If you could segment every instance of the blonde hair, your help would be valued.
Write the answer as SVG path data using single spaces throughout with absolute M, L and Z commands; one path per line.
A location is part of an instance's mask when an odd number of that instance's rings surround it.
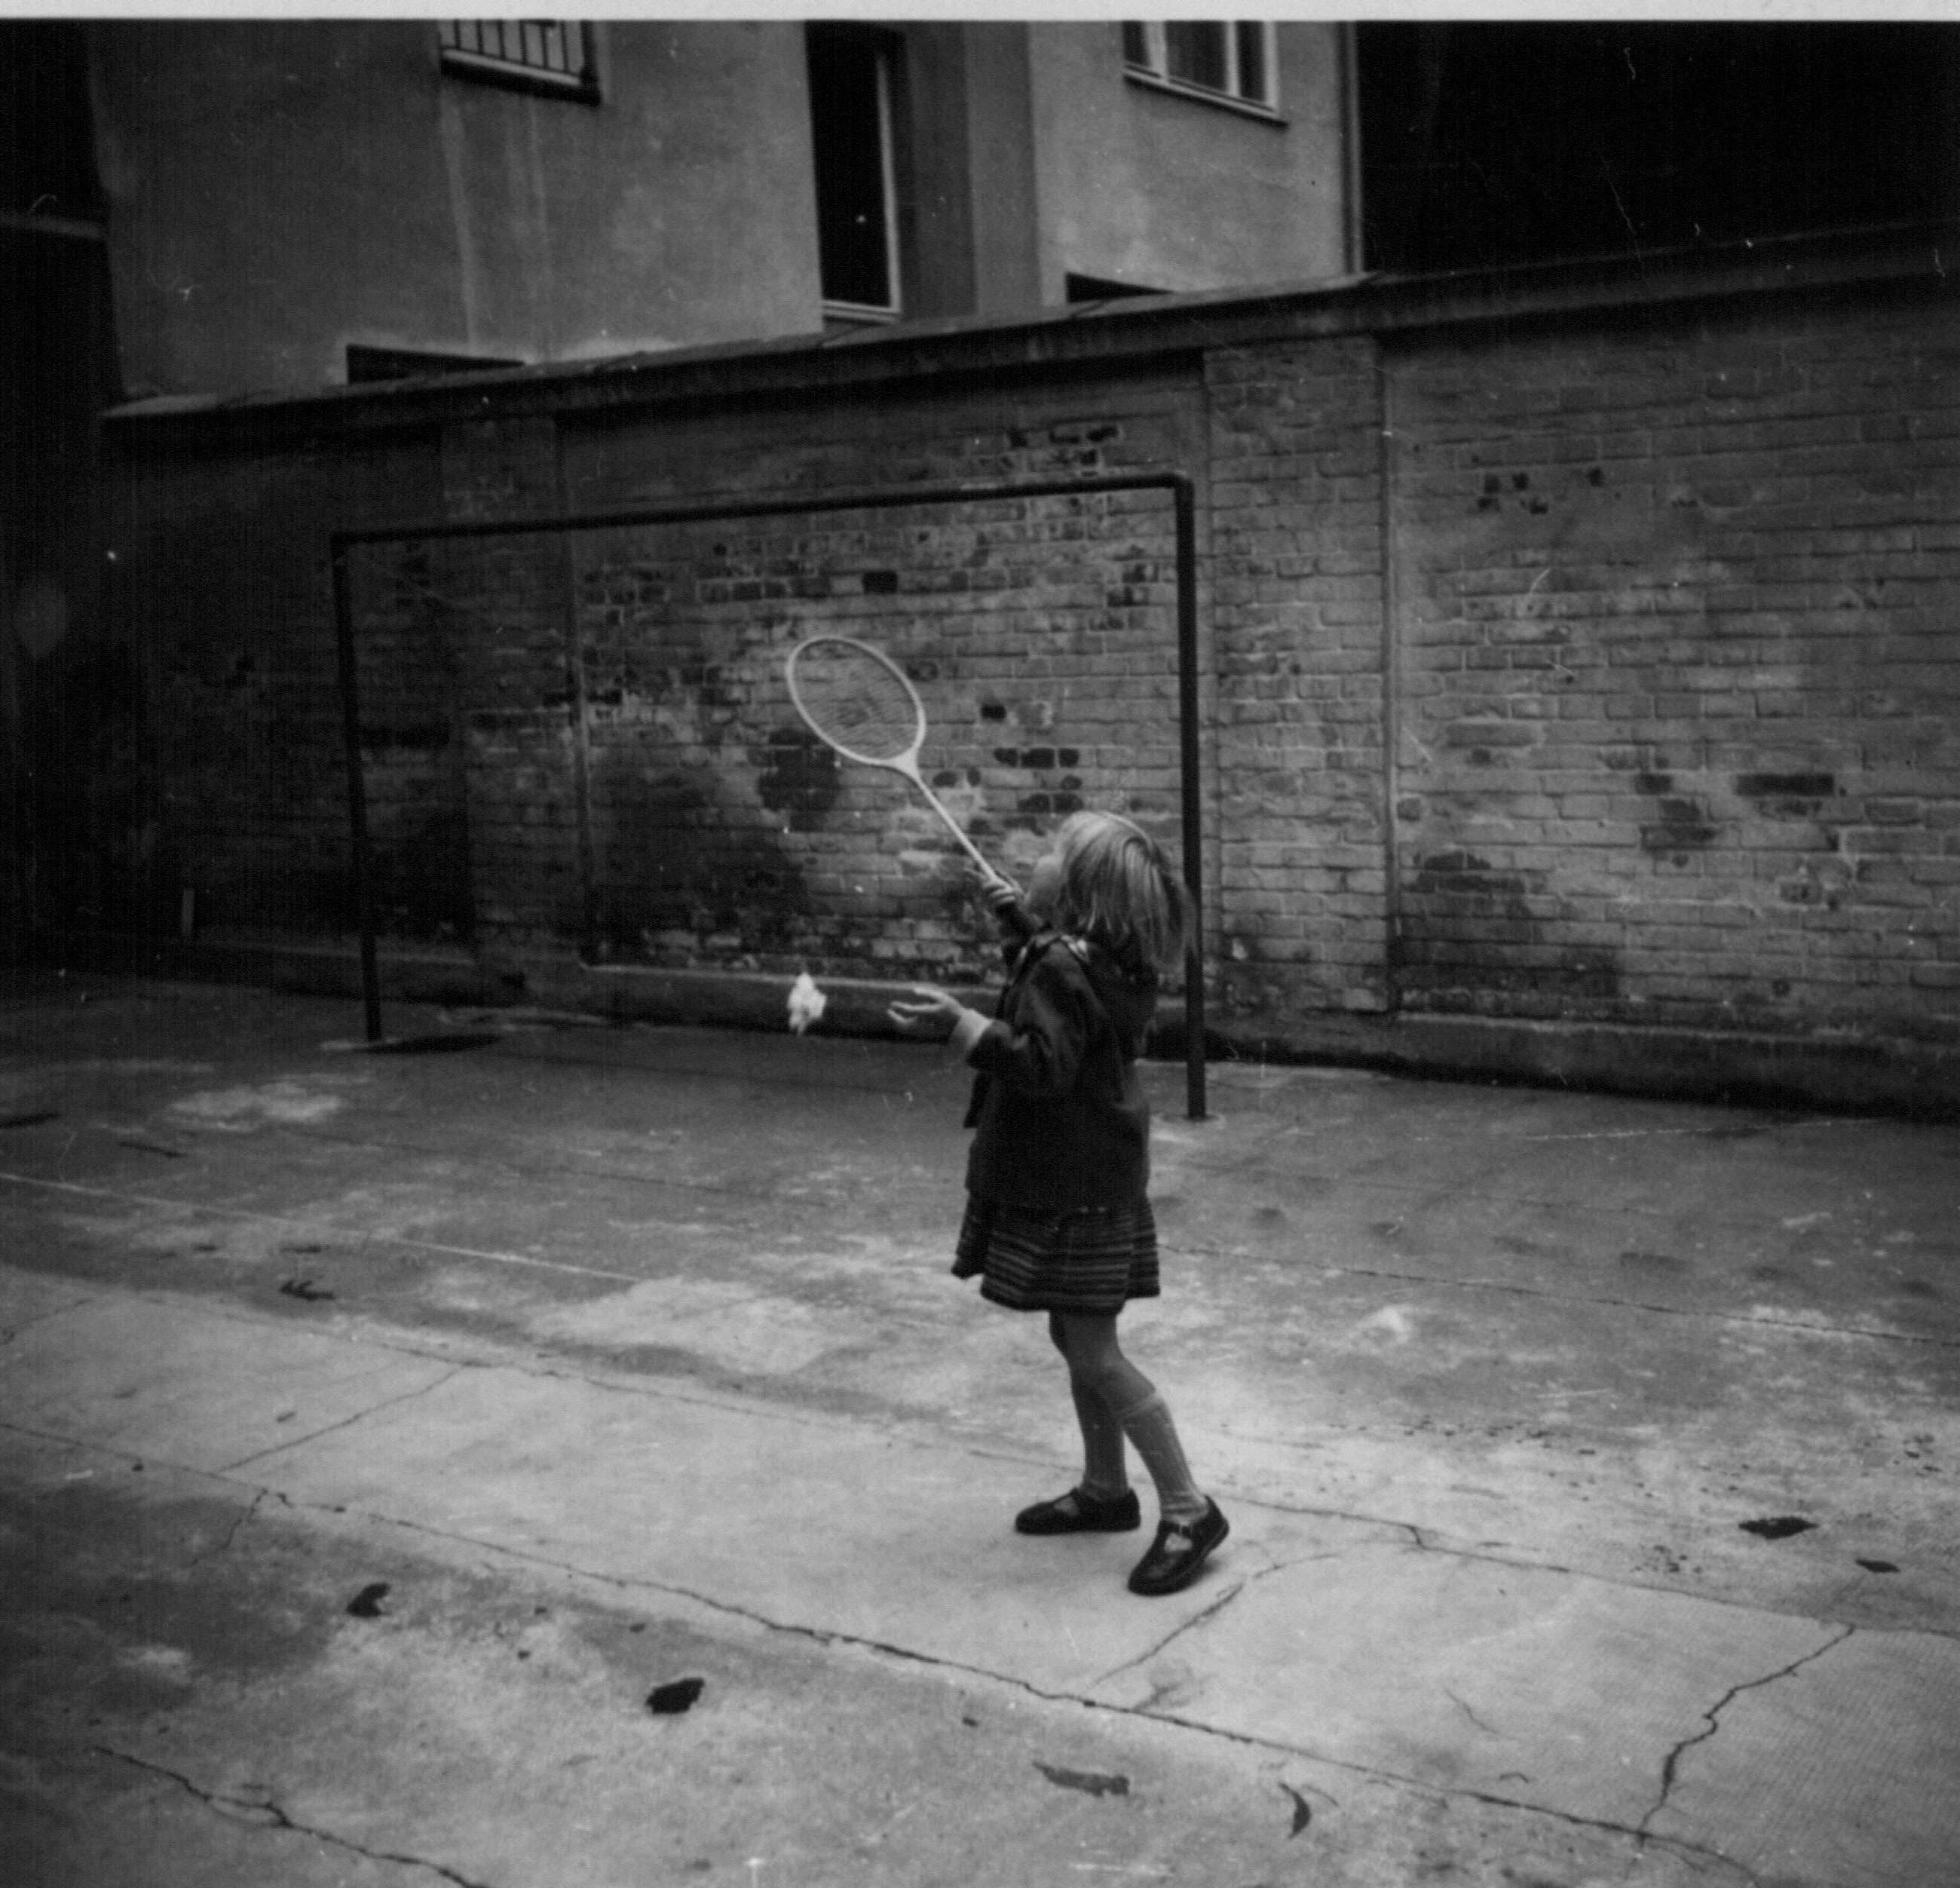
M 1108 948 L 1119 960 L 1130 960 L 1163 973 L 1181 963 L 1191 934 L 1192 899 L 1159 844 L 1134 822 L 1114 813 L 1083 810 L 1071 816 L 1061 827 L 1055 841 L 1061 882 L 1054 918 L 1058 928 L 1074 931 Z

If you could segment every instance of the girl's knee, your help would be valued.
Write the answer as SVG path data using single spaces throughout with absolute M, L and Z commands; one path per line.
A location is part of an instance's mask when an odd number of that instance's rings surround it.
M 1052 1329 L 1055 1342 L 1074 1367 L 1093 1371 L 1106 1367 L 1110 1359 L 1121 1359 L 1122 1353 L 1116 1332 L 1116 1321 L 1113 1316 L 1065 1313 L 1052 1313 Z
M 1115 1406 L 1127 1406 L 1150 1393 L 1150 1383 L 1125 1356 L 1118 1342 L 1115 1317 L 1057 1314 L 1056 1342 L 1067 1358 L 1071 1374 Z

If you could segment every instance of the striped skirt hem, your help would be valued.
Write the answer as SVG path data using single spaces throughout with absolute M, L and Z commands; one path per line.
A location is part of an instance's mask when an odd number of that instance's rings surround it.
M 1045 1213 L 969 1196 L 957 1243 L 953 1275 L 981 1278 L 981 1296 L 1010 1309 L 1113 1315 L 1129 1300 L 1160 1296 L 1157 1230 L 1147 1199 L 1115 1207 L 1083 1209 L 1064 1214 Z

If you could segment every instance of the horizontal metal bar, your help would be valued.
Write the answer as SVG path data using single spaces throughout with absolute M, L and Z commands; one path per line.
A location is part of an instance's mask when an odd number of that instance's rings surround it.
M 886 488 L 743 504 L 710 501 L 703 505 L 650 508 L 527 520 L 505 518 L 341 530 L 330 534 L 332 547 L 431 539 L 460 539 L 797 515 L 842 511 L 1145 489 L 1190 492 L 1192 481 L 1185 473 L 1159 473 L 1099 476 L 1005 486 L 956 484 L 924 486 L 898 494 Z

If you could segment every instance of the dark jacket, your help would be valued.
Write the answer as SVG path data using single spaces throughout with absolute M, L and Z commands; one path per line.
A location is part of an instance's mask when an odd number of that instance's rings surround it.
M 1105 950 L 1051 931 L 1038 933 L 1022 949 L 992 1020 L 969 1049 L 967 1060 L 978 1071 L 965 1124 L 976 1129 L 967 1169 L 969 1192 L 1024 1208 L 1059 1212 L 1134 1202 L 1147 1188 L 1149 1110 L 1134 1067 L 1155 1004 L 1155 978 L 1126 974 Z

